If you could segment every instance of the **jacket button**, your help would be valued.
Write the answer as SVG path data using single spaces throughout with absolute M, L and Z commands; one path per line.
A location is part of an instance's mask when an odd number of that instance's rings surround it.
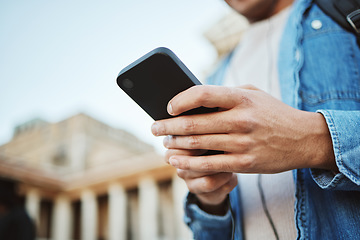
M 319 30 L 322 26 L 322 22 L 319 20 L 313 20 L 311 23 L 311 27 L 316 30 Z

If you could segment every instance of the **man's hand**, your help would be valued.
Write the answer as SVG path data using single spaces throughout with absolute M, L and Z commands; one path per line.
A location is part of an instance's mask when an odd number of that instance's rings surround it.
M 297 110 L 285 104 L 262 91 L 252 87 L 232 88 L 213 86 L 195 86 L 177 95 L 169 102 L 168 111 L 171 115 L 176 116 L 191 109 L 203 106 L 211 108 L 218 107 L 220 111 L 213 113 L 178 117 L 155 122 L 152 127 L 153 134 L 157 136 L 169 135 L 164 139 L 164 146 L 169 149 L 181 149 L 192 150 L 199 149 L 224 151 L 224 154 L 205 156 L 192 156 L 179 154 L 175 151 L 167 154 L 169 163 L 176 168 L 198 172 L 228 172 L 251 173 L 275 173 L 298 168 L 319 168 L 337 171 L 330 135 L 324 118 L 321 114 Z
M 227 196 L 237 184 L 237 178 L 236 174 L 232 173 L 224 172 L 199 172 L 188 170 L 184 170 L 178 169 L 177 172 L 178 176 L 184 180 L 188 187 L 189 191 L 196 195 L 199 201 L 199 207 L 206 212 L 210 214 L 219 215 L 223 215 L 227 212 L 225 200 Z M 166 160 L 172 155 L 192 156 L 196 155 L 200 155 L 205 152 L 202 150 L 168 150 L 166 154 Z

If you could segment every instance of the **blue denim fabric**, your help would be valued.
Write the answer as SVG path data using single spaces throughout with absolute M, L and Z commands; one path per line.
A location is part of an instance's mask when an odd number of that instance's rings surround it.
M 231 239 L 232 234 L 232 223 L 235 227 L 235 232 L 234 239 L 243 240 L 242 230 L 242 226 L 241 209 L 239 206 L 240 202 L 240 193 L 239 188 L 240 187 L 236 186 L 233 191 L 229 194 L 231 207 L 233 211 L 232 215 L 230 210 L 223 216 L 217 216 L 211 215 L 201 210 L 196 204 L 192 203 L 188 200 L 192 197 L 190 192 L 185 200 L 185 215 L 184 219 L 185 223 L 189 226 L 192 231 L 194 235 L 194 239 L 199 240 L 224 239 Z
M 341 170 L 339 174 L 317 169 L 302 169 L 294 171 L 296 187 L 295 220 L 298 231 L 298 239 L 360 239 L 360 125 L 360 50 L 357 45 L 355 35 L 345 31 L 334 22 L 309 0 L 300 0 L 295 3 L 289 18 L 281 44 L 279 56 L 279 73 L 282 96 L 284 102 L 296 108 L 308 111 L 319 112 L 325 117 L 332 139 L 337 166 Z M 321 21 L 322 27 L 318 29 L 313 28 L 312 24 L 314 20 Z
M 203 211 L 194 203 L 190 203 L 189 199 L 191 195 L 190 192 L 187 198 L 186 197 L 185 206 L 186 206 L 185 211 L 185 216 L 184 221 L 190 228 L 192 230 L 194 239 L 204 240 L 211 239 L 231 239 L 232 232 L 231 231 L 231 226 L 232 222 L 230 210 L 223 216 L 219 216 L 211 215 Z
M 295 212 L 295 221 L 298 233 L 298 239 L 360 239 L 360 51 L 354 35 L 345 31 L 320 10 L 311 0 L 299 0 L 294 3 L 287 23 L 281 43 L 278 63 L 282 100 L 290 106 L 307 111 L 317 112 L 323 115 L 328 125 L 333 144 L 336 162 L 340 172 L 336 174 L 332 172 L 318 169 L 298 169 L 293 171 L 296 191 Z M 230 56 L 224 60 L 222 65 L 210 79 L 209 83 L 221 84 Z M 240 199 L 233 199 L 232 205 L 239 220 L 237 228 L 237 239 L 241 239 L 242 233 L 241 224 L 241 204 Z M 218 233 L 230 231 L 231 225 L 228 214 L 227 220 L 217 222 Z M 212 237 L 202 238 L 206 231 L 203 227 L 192 228 L 198 239 L 228 239 Z M 212 221 L 214 216 L 209 215 L 187 221 L 191 227 L 191 221 Z M 314 28 L 312 24 L 315 20 L 321 22 L 321 27 Z M 187 216 L 194 215 L 186 204 L 185 207 Z M 238 189 L 231 192 L 230 196 L 235 195 Z

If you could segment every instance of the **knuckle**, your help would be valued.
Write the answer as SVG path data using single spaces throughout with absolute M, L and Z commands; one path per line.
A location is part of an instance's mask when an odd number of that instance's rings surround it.
M 252 169 L 254 169 L 256 162 L 256 158 L 250 155 L 245 155 L 243 156 L 242 156 L 239 162 L 239 167 L 241 170 L 241 172 L 248 172 L 248 173 L 252 172 Z
M 232 167 L 228 161 L 222 161 L 220 166 L 223 172 L 224 171 L 231 171 L 232 169 Z
M 203 171 L 207 172 L 212 170 L 213 169 L 213 165 L 212 162 L 207 161 L 203 161 L 203 163 L 202 163 L 200 168 L 201 170 L 202 171 Z
M 204 104 L 206 103 L 211 99 L 212 95 L 212 94 L 209 87 L 207 86 L 203 86 L 205 87 L 201 87 L 198 93 L 198 102 L 203 105 Z
M 209 177 L 203 177 L 201 183 L 201 185 L 203 192 L 212 192 L 216 190 L 216 184 L 213 178 L 208 176 Z
M 240 95 L 238 100 L 240 104 L 242 104 L 244 106 L 250 106 L 253 102 L 250 97 L 246 94 L 245 93 Z
M 198 149 L 200 146 L 200 141 L 199 136 L 193 135 L 194 136 L 189 136 L 188 139 L 188 144 L 191 149 Z
M 247 152 L 251 147 L 251 141 L 248 141 L 250 140 L 243 137 L 242 138 L 238 138 L 234 140 L 234 143 L 237 151 L 243 153 Z
M 236 130 L 240 130 L 242 132 L 247 133 L 251 132 L 254 128 L 254 119 L 251 115 L 250 113 L 243 111 L 239 112 L 238 112 L 237 116 L 235 116 L 235 120 L 233 120 L 234 125 Z
M 183 129 L 183 130 L 185 133 L 186 134 L 192 134 L 196 128 L 196 125 L 192 118 L 187 117 L 183 119 L 185 120 L 184 121 L 182 125 Z

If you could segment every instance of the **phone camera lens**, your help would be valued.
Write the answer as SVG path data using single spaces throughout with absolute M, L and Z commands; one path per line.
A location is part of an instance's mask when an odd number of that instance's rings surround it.
M 125 88 L 130 89 L 131 89 L 135 86 L 134 85 L 133 81 L 127 78 L 122 80 L 122 84 Z

